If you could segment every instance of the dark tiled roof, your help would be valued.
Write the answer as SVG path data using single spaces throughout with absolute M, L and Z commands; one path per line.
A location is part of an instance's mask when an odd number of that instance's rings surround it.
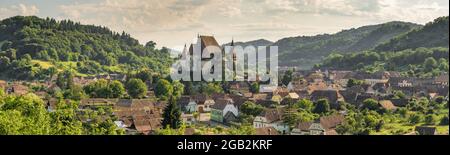
M 311 99 L 312 101 L 316 101 L 322 99 L 328 99 L 328 101 L 333 103 L 334 102 L 338 101 L 338 100 L 340 97 L 340 95 L 338 91 L 336 90 L 315 90 L 311 95 Z
M 233 104 L 233 101 L 230 99 L 218 99 L 220 100 L 216 100 L 214 105 L 211 106 L 211 108 L 219 110 L 223 110 L 228 104 Z
M 437 82 L 449 82 L 449 74 L 443 74 L 445 75 L 441 75 L 437 77 L 436 77 L 434 81 Z
M 310 127 L 313 123 L 314 122 L 302 122 L 297 125 L 297 129 L 301 130 L 302 131 L 308 131 Z
M 275 108 L 273 109 L 266 109 L 262 114 L 262 116 L 266 118 L 268 122 L 273 123 L 271 122 L 275 122 L 281 120 L 285 110 L 283 109 L 285 108 Z
M 400 107 L 404 107 L 405 106 L 409 103 L 409 99 L 391 99 L 391 103 L 392 102 L 394 106 Z
M 415 129 L 416 132 L 420 135 L 435 135 L 436 133 L 436 127 L 431 127 L 417 126 Z
M 257 128 L 256 131 L 256 133 L 254 134 L 259 135 L 279 135 L 278 131 L 274 128 L 272 127 L 266 127 L 262 128 Z
M 324 129 L 326 129 L 326 130 L 335 128 L 335 127 L 343 122 L 345 118 L 343 115 L 338 114 L 334 114 L 334 115 L 323 117 L 320 118 L 320 122 Z

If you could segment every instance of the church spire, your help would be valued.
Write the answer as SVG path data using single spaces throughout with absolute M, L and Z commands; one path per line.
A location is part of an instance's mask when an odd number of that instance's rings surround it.
M 232 46 L 234 46 L 234 37 L 232 37 L 231 47 Z

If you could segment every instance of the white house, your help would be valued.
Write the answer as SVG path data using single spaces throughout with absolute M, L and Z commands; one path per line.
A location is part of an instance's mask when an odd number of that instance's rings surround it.
M 277 108 L 275 109 L 269 109 L 263 112 L 260 116 L 256 116 L 253 122 L 254 129 L 255 128 L 261 128 L 272 127 L 276 129 L 278 131 L 283 134 L 288 134 L 289 132 L 289 126 L 283 122 L 282 118 L 283 112 L 284 114 L 284 109 Z
M 211 120 L 214 121 L 222 123 L 227 123 L 233 121 L 237 119 L 239 115 L 239 111 L 238 108 L 234 103 L 232 99 L 219 99 L 221 100 L 217 100 L 215 104 L 212 106 L 211 107 Z

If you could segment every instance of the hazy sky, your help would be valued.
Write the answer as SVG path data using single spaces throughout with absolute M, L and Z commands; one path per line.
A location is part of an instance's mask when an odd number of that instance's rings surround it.
M 245 41 L 263 38 L 273 41 L 286 37 L 327 33 L 334 33 L 343 29 L 381 23 L 389 21 L 405 21 L 423 24 L 441 16 L 449 16 L 449 0 L 444 0 L 0 0 L 0 19 L 16 15 L 36 15 L 40 17 L 52 17 L 58 19 L 70 19 L 86 24 L 104 25 L 115 31 L 126 31 L 143 43 L 153 39 L 160 46 L 175 48 L 174 46 L 181 46 L 192 41 L 199 34 L 214 35 L 220 43 L 230 42 L 232 38 L 239 41 Z

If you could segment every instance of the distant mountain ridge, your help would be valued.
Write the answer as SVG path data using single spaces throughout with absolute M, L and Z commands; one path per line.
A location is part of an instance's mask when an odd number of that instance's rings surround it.
M 280 65 L 285 66 L 295 66 L 304 69 L 309 69 L 316 63 L 320 62 L 325 57 L 332 53 L 344 53 L 359 52 L 371 49 L 399 35 L 421 27 L 421 25 L 411 23 L 399 22 L 391 22 L 383 24 L 367 26 L 354 29 L 344 30 L 335 34 L 328 34 L 313 36 L 302 36 L 282 39 L 276 42 L 274 45 L 279 47 L 280 58 Z
M 264 39 L 259 39 L 257 40 L 250 41 L 244 42 L 234 42 L 234 45 L 237 46 L 244 46 L 242 47 L 251 46 L 249 45 L 254 46 L 269 46 L 273 44 L 274 42 Z M 224 44 L 223 46 L 231 45 L 231 43 L 226 43 L 228 44 Z
M 309 69 L 313 67 L 313 65 L 322 61 L 326 57 L 332 53 L 342 53 L 340 54 L 360 52 L 373 49 L 380 46 L 401 35 L 404 35 L 411 31 L 421 29 L 422 25 L 406 22 L 396 21 L 381 24 L 365 26 L 341 31 L 334 34 L 324 34 L 313 36 L 303 36 L 283 38 L 275 42 L 272 42 L 262 39 L 246 42 L 235 42 L 235 45 L 248 46 L 248 45 L 259 46 L 278 46 L 279 50 L 279 62 L 280 66 L 286 66 L 297 67 L 301 69 Z M 224 45 L 231 45 L 229 43 Z

